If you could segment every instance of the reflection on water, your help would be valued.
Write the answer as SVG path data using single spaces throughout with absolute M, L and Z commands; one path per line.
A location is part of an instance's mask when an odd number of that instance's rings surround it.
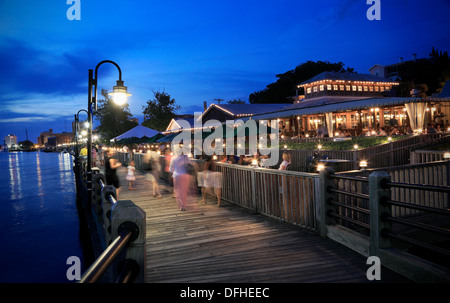
M 73 159 L 70 154 L 28 152 L 30 153 L 2 153 L 0 155 L 0 225 L 2 244 L 0 251 L 0 283 L 5 282 L 69 282 L 66 278 L 67 265 L 66 261 L 69 256 L 78 256 L 83 260 L 82 251 L 79 236 L 79 222 L 76 204 L 75 179 L 72 168 Z
M 11 199 L 15 200 L 18 199 L 22 199 L 21 180 L 20 168 L 18 165 L 18 159 L 19 153 L 10 153 L 9 156 L 9 171 L 10 179 L 9 177 L 10 183 L 11 195 Z

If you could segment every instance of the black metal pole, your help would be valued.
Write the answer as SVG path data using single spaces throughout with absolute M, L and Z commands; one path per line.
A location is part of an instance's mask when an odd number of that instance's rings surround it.
M 89 71 L 88 95 L 88 123 L 89 125 L 88 130 L 87 153 L 87 193 L 88 197 L 87 201 L 87 205 L 90 206 L 92 201 L 92 168 L 91 164 L 92 158 L 92 126 L 93 128 L 92 121 L 92 97 L 93 75 L 93 71 L 91 68 Z

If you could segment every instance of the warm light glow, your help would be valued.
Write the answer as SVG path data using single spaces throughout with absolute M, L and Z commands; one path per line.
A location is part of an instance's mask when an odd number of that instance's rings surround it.
M 355 150 L 357 150 L 359 146 L 356 144 L 353 146 Z
M 392 140 L 392 137 L 389 137 L 387 138 L 389 142 L 390 141 Z
M 125 105 L 127 101 L 127 97 L 128 97 L 126 93 L 114 93 L 113 98 L 114 103 L 120 106 Z
M 325 167 L 326 166 L 322 164 L 318 164 L 317 168 L 317 172 L 318 170 L 319 172 L 323 170 Z
M 363 160 L 361 161 L 360 162 L 360 167 L 362 168 L 366 168 L 368 164 L 367 165 L 367 161 Z
M 132 95 L 131 94 L 127 92 L 127 86 L 126 88 L 123 84 L 123 81 L 118 80 L 117 83 L 117 85 L 113 87 L 113 92 L 109 93 L 108 93 L 112 99 L 114 103 L 120 106 L 126 104 L 127 100 L 128 97 Z
M 450 152 L 445 152 L 444 155 L 444 159 L 450 159 Z
M 252 166 L 258 166 L 258 161 L 255 159 L 253 159 L 251 163 Z
M 322 147 L 322 145 L 320 144 L 316 147 L 320 150 Z

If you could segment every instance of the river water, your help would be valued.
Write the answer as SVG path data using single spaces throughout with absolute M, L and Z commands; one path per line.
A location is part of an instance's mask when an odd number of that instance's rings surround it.
M 0 151 L 0 282 L 29 283 L 74 283 L 66 278 L 66 273 L 72 264 L 67 265 L 67 260 L 71 255 L 79 258 L 83 264 L 83 252 L 80 239 L 79 220 L 76 204 L 76 192 L 75 179 L 72 167 L 73 157 L 67 153 L 19 152 L 6 153 Z

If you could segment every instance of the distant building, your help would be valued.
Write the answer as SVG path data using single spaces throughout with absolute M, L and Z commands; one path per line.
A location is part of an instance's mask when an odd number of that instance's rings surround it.
M 4 141 L 8 148 L 10 148 L 14 145 L 17 145 L 17 138 L 14 134 L 10 134 L 6 136 L 5 135 Z
M 349 97 L 380 97 L 387 94 L 395 86 L 399 83 L 381 77 L 370 74 L 347 73 L 337 72 L 322 72 L 314 77 L 298 85 L 297 88 L 303 88 L 305 93 L 305 100 L 313 98 L 329 96 L 338 97 L 342 96 Z
M 68 144 L 74 141 L 74 134 L 70 132 L 55 133 L 54 134 L 52 129 L 49 129 L 49 131 L 42 132 L 38 138 L 37 139 L 38 145 L 44 146 L 44 145 L 48 144 L 49 140 L 49 138 L 56 138 L 51 142 L 52 146 L 54 144 L 58 145 L 59 144 Z
M 399 68 L 407 62 L 411 62 L 412 61 L 416 62 L 418 60 L 430 60 L 426 58 L 417 59 L 417 58 L 416 54 L 413 54 L 413 56 L 412 60 L 410 60 L 404 61 L 404 57 L 400 57 L 400 59 L 398 63 L 396 63 L 384 66 L 385 65 L 376 64 L 369 69 L 370 74 L 376 76 L 395 81 L 400 80 L 401 80 L 399 74 Z

